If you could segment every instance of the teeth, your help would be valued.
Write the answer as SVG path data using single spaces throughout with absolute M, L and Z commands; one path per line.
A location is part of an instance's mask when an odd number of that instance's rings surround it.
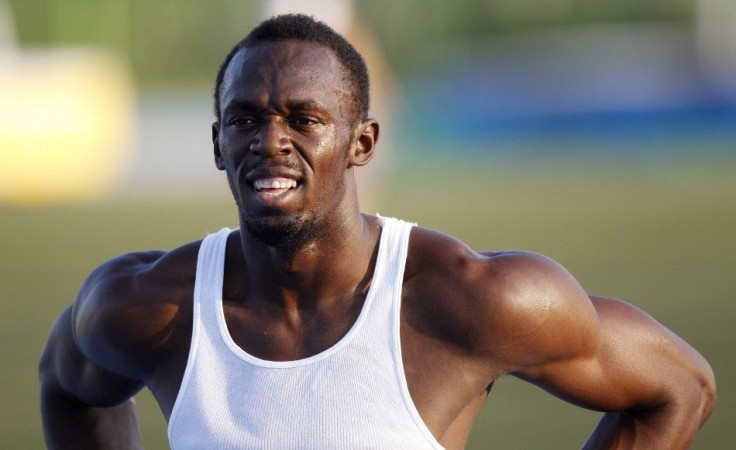
M 259 179 L 254 181 L 253 185 L 256 190 L 269 189 L 288 189 L 295 188 L 297 184 L 296 180 L 291 179 L 287 178 L 270 178 L 266 179 Z

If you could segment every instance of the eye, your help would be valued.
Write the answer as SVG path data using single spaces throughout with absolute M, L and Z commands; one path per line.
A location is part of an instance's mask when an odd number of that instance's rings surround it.
M 252 117 L 248 116 L 244 116 L 242 117 L 236 117 L 228 121 L 228 125 L 235 126 L 245 126 L 252 125 L 256 123 L 256 120 Z
M 301 126 L 308 126 L 317 124 L 319 122 L 315 119 L 307 116 L 301 116 L 290 119 L 290 121 L 292 125 Z

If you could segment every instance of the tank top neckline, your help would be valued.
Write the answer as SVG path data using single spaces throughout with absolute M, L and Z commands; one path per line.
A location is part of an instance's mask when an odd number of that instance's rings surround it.
M 378 245 L 378 252 L 372 278 L 365 301 L 357 318 L 348 331 L 336 343 L 324 350 L 308 357 L 291 360 L 278 361 L 259 358 L 249 353 L 237 344 L 232 337 L 228 329 L 223 306 L 223 296 L 224 270 L 222 270 L 223 276 L 218 279 L 218 294 L 210 306 L 214 307 L 219 331 L 224 343 L 235 356 L 253 365 L 271 369 L 299 367 L 315 363 L 331 356 L 347 345 L 358 332 L 367 318 L 375 297 L 383 278 L 381 269 L 384 264 L 388 235 L 387 225 L 384 220 L 380 220 L 381 228 Z M 224 268 L 226 257 L 226 251 L 222 251 L 222 262 Z M 228 233 L 222 245 L 226 245 Z

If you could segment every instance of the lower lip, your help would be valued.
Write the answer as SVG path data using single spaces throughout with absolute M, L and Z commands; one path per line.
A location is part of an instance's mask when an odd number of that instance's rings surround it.
M 295 194 L 298 187 L 297 188 L 287 189 L 266 189 L 258 191 L 259 190 L 253 191 L 255 196 L 262 205 L 272 208 L 279 208 L 284 207 Z

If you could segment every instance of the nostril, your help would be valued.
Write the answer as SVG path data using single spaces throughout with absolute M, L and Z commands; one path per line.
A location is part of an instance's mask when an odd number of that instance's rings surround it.
M 284 156 L 290 154 L 292 149 L 288 134 L 284 128 L 284 124 L 275 119 L 265 121 L 251 143 L 250 148 L 251 152 L 261 155 L 279 155 Z
M 256 155 L 263 156 L 273 155 L 274 156 L 287 156 L 291 154 L 292 150 L 291 146 L 287 144 L 283 145 L 273 146 L 266 146 L 254 143 L 250 147 L 249 149 L 251 153 Z

